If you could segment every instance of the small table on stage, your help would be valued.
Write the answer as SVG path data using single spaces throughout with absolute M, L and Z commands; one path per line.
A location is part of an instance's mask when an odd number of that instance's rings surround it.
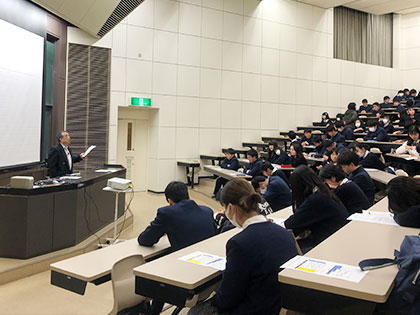
M 194 161 L 178 160 L 177 163 L 178 166 L 182 166 L 186 167 L 186 171 L 187 181 L 188 185 L 191 185 L 191 188 L 194 188 L 194 172 L 196 167 L 200 167 L 200 162 L 198 161 Z M 192 171 L 191 182 L 188 176 L 190 167 L 192 168 Z

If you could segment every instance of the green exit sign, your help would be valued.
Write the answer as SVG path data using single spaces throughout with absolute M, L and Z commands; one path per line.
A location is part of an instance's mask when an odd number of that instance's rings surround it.
M 151 106 L 151 100 L 150 98 L 146 98 L 132 97 L 131 100 L 131 105 L 140 106 Z

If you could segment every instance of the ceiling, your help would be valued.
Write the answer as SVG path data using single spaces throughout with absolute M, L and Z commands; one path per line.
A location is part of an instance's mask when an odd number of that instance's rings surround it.
M 391 13 L 406 14 L 415 12 L 420 11 L 420 0 L 299 0 L 297 1 L 324 8 L 329 8 L 339 6 L 344 6 L 358 10 L 370 13 L 379 15 Z

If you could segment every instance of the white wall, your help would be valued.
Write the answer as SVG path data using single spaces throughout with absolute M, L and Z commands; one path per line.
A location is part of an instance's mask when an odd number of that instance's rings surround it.
M 401 63 L 401 69 L 404 80 L 404 87 L 413 88 L 417 89 L 417 92 L 420 88 L 420 40 L 420 12 L 401 16 L 401 49 L 400 53 Z
M 152 105 L 161 108 L 152 119 L 149 150 L 149 189 L 161 191 L 170 180 L 183 179 L 185 170 L 176 166 L 176 159 L 197 159 L 201 153 L 219 153 L 222 147 L 241 147 L 242 141 L 255 141 L 266 135 L 278 135 L 279 131 L 287 130 L 318 120 L 324 110 L 333 115 L 344 111 L 348 102 L 359 101 L 366 96 L 370 100 L 381 100 L 385 94 L 393 95 L 395 89 L 400 87 L 402 81 L 399 70 L 344 61 L 333 59 L 333 11 L 320 8 L 289 0 L 146 0 L 98 44 L 112 47 L 111 109 L 109 160 L 114 163 L 116 158 L 117 106 L 127 106 L 132 96 L 152 97 Z

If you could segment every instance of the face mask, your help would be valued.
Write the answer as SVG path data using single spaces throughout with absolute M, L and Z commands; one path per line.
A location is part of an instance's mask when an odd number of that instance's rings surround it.
M 337 121 L 340 121 L 342 119 L 340 118 L 336 118 Z
M 373 127 L 369 127 L 369 131 L 371 132 L 375 132 L 375 128 Z
M 356 152 L 357 155 L 361 158 L 363 158 L 364 154 L 360 152 Z
M 388 120 L 387 119 L 383 119 L 383 123 L 386 124 L 388 123 Z
M 226 209 L 226 216 L 233 225 L 238 228 L 243 228 L 237 223 L 236 218 L 236 213 L 234 214 L 232 219 L 228 216 L 230 216 L 230 205 L 228 205 Z
M 399 93 L 398 96 L 400 96 L 400 97 L 404 95 L 404 93 Z
M 274 152 L 278 155 L 280 155 L 280 153 L 281 153 L 279 149 L 278 149 Z
M 358 129 L 361 125 L 360 123 L 355 123 L 355 125 Z

